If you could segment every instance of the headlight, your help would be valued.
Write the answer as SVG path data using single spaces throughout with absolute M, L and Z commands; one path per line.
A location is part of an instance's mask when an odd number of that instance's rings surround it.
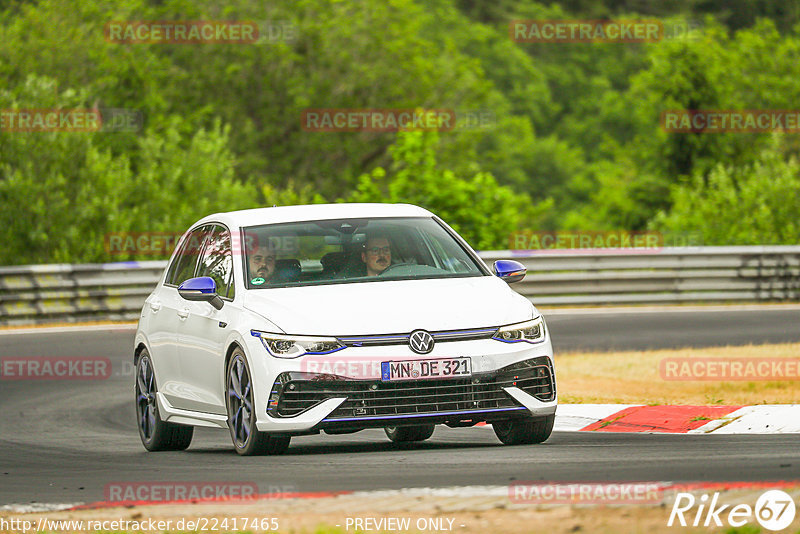
M 255 337 L 259 337 L 265 347 L 273 356 L 281 358 L 295 358 L 307 354 L 325 354 L 337 351 L 346 348 L 336 338 L 328 337 L 294 336 L 251 330 L 251 334 Z
M 511 343 L 522 342 L 539 343 L 545 340 L 545 326 L 543 317 L 541 316 L 534 319 L 524 322 L 506 326 L 499 328 L 493 339 L 500 341 Z

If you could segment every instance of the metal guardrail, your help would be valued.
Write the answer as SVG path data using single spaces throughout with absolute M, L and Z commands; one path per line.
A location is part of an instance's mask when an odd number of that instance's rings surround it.
M 800 246 L 749 246 L 745 247 L 709 247 L 632 250 L 628 249 L 598 251 L 592 249 L 561 251 L 493 251 L 480 254 L 486 262 L 508 258 L 522 262 L 529 269 L 526 278 L 513 287 L 536 303 L 544 305 L 659 304 L 674 304 L 692 302 L 731 302 L 800 301 Z
M 7 325 L 58 322 L 77 322 L 91 320 L 136 320 L 147 297 L 154 287 L 166 266 L 167 261 L 146 261 L 103 264 L 61 264 L 8 267 L 0 267 L 0 325 Z
M 528 268 L 527 278 L 511 287 L 540 305 L 669 304 L 693 302 L 734 302 L 800 301 L 800 246 L 756 246 L 752 247 L 709 247 L 660 249 L 496 251 L 481 252 L 481 257 L 490 265 L 496 259 L 516 259 Z M 97 320 L 137 320 L 145 298 L 152 290 L 166 265 L 165 261 L 101 264 L 0 267 L 0 325 Z

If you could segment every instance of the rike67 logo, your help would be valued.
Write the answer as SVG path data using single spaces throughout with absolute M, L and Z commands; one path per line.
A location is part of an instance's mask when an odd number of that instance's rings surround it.
M 791 496 L 780 490 L 768 490 L 760 496 L 753 507 L 747 504 L 719 504 L 720 492 L 715 492 L 711 498 L 706 493 L 697 498 L 691 493 L 678 493 L 670 514 L 667 525 L 672 527 L 676 522 L 681 526 L 724 526 L 724 522 L 733 527 L 741 527 L 747 523 L 755 520 L 764 528 L 771 531 L 779 531 L 788 527 L 794 519 L 796 514 L 796 506 Z M 691 510 L 696 506 L 696 511 Z

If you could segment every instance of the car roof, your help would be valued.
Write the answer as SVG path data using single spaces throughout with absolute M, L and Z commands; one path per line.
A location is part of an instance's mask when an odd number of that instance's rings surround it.
M 380 217 L 432 217 L 433 213 L 423 208 L 408 204 L 358 203 L 338 203 L 329 204 L 299 205 L 261 208 L 218 213 L 205 217 L 196 223 L 192 227 L 209 222 L 220 222 L 231 228 L 255 226 L 259 225 L 314 220 Z

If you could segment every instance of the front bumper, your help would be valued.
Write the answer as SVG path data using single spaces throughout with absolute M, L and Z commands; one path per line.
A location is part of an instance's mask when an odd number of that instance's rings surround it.
M 272 388 L 267 408 L 267 417 L 258 424 L 258 430 L 291 432 L 342 431 L 408 424 L 447 424 L 451 426 L 470 426 L 478 423 L 522 417 L 544 417 L 555 413 L 557 401 L 554 369 L 551 357 L 540 356 L 515 363 L 493 371 L 476 373 L 469 377 L 385 382 L 378 380 L 356 380 L 335 375 L 301 372 L 284 372 L 279 375 Z

